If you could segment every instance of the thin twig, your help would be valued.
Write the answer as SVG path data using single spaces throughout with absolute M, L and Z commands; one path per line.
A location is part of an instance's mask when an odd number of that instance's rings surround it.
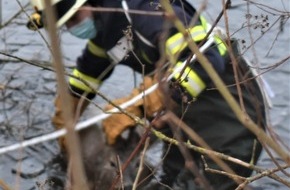
M 121 187 L 122 190 L 124 190 L 124 182 L 123 184 L 124 180 L 122 166 L 119 155 L 116 155 L 116 159 L 118 171 L 118 173 L 120 177 Z
M 211 147 L 196 133 L 188 126 L 183 122 L 178 119 L 172 112 L 169 112 L 164 116 L 166 121 L 171 121 L 176 125 L 182 129 L 192 140 L 200 146 L 208 150 L 212 151 Z M 220 157 L 216 156 L 216 154 L 207 154 L 207 156 L 208 156 L 215 162 L 224 170 L 228 173 L 232 174 L 236 174 L 235 173 Z M 237 181 L 237 183 L 241 183 L 241 181 Z
M 58 37 L 56 31 L 57 31 L 56 24 L 56 20 L 54 11 L 51 5 L 51 0 L 45 0 L 45 7 L 46 5 L 45 13 L 47 14 L 47 18 L 48 30 L 51 41 L 52 50 L 52 54 L 55 62 L 54 66 L 56 71 L 59 94 L 61 103 L 62 103 L 61 108 L 62 109 L 65 123 L 64 126 L 67 131 L 66 138 L 66 142 L 68 150 L 70 162 L 72 167 L 71 168 L 72 174 L 71 172 L 72 180 L 72 190 L 81 190 L 79 189 L 87 190 L 89 189 L 87 185 L 83 164 L 81 156 L 80 146 L 78 136 L 74 129 L 74 117 L 72 112 L 73 108 L 72 101 L 72 97 L 69 95 L 67 90 L 68 88 L 66 84 L 63 65 L 60 50 Z
M 20 10 L 9 19 L 5 22 L 2 24 L 0 21 L 0 29 L 1 29 L 7 26 L 16 18 L 20 15 L 21 15 L 21 14 L 25 8 L 26 8 L 31 4 L 29 3 L 26 4 L 22 6 L 21 5 L 21 10 Z M 2 14 L 2 10 L 0 8 L 0 14 Z
M 227 172 L 214 169 L 210 168 L 209 167 L 204 157 L 205 156 L 202 156 L 202 160 L 204 164 L 205 168 L 205 172 L 206 171 L 217 174 L 222 175 L 228 176 L 229 178 L 236 179 L 240 179 L 238 180 L 243 181 L 247 178 L 243 177 L 242 177 L 238 175 L 227 173 Z
M 211 150 L 197 146 L 190 144 L 192 143 L 187 142 L 180 142 L 172 138 L 167 137 L 167 136 L 160 132 L 156 131 L 152 131 L 157 137 L 171 144 L 179 146 L 181 144 L 179 143 L 183 143 L 186 147 L 203 155 L 212 156 L 214 155 L 215 156 L 221 159 L 231 162 L 250 169 L 254 170 L 258 172 L 262 172 L 266 170 L 264 169 L 245 162 L 236 158 L 226 155 L 222 153 Z M 270 174 L 272 175 L 268 176 L 284 184 L 289 187 L 290 187 L 290 182 L 289 182 L 282 178 L 274 174 Z
M 245 179 L 244 183 L 240 184 L 235 190 L 240 190 L 244 189 L 245 186 L 250 183 L 263 177 L 268 176 L 276 172 L 281 170 L 281 168 L 275 168 L 273 169 L 268 169 L 256 175 L 249 177 Z M 282 169 L 286 169 L 290 167 L 290 165 L 285 165 L 287 166 L 283 166 Z M 290 187 L 289 184 L 288 187 Z
M 276 165 L 278 169 L 280 169 L 283 174 L 288 177 L 290 177 L 289 173 L 288 172 L 283 170 L 281 165 L 276 159 L 273 154 L 269 149 L 270 148 L 265 147 L 265 150 L 271 159 L 274 164 L 275 165 Z
M 146 131 L 145 132 L 142 136 L 140 140 L 132 152 L 129 156 L 125 163 L 122 165 L 122 169 L 121 172 L 124 172 L 125 170 L 133 159 L 139 152 L 141 148 L 141 147 L 144 143 L 147 138 L 151 128 L 147 127 L 146 126 Z M 120 174 L 118 175 L 117 175 L 113 181 L 111 186 L 110 189 L 110 190 L 114 190 L 115 187 L 118 182 L 119 182 L 120 178 Z M 144 124 L 144 122 L 142 126 L 145 126 Z
M 140 155 L 140 159 L 139 166 L 136 177 L 135 176 L 135 180 L 133 184 L 132 190 L 136 190 L 138 183 L 144 167 L 144 160 L 145 154 L 148 148 L 150 139 L 148 136 L 145 141 L 145 144 L 143 150 Z
M 4 189 L 2 190 L 12 190 L 12 188 L 10 188 L 1 178 L 0 180 L 0 187 Z
M 269 138 L 265 132 L 261 129 L 253 122 L 249 116 L 242 111 L 234 98 L 224 84 L 224 83 L 216 72 L 213 67 L 200 51 L 198 47 L 186 33 L 186 29 L 180 21 L 176 16 L 169 2 L 165 0 L 161 0 L 161 4 L 168 12 L 172 21 L 180 32 L 185 35 L 186 39 L 188 43 L 188 46 L 192 52 L 194 52 L 198 59 L 200 63 L 214 83 L 217 87 L 219 91 L 234 112 L 237 117 L 242 124 L 255 134 L 260 141 L 266 144 L 272 148 L 286 163 L 290 163 L 290 155 L 283 150 L 277 143 L 272 140 L 274 139 Z
M 41 30 L 37 29 L 37 33 L 40 35 L 47 47 L 52 54 L 52 50 L 51 47 L 50 47 L 48 42 L 44 36 L 40 31 Z M 30 18 L 30 17 L 27 13 L 22 5 L 19 0 L 16 0 L 16 1 L 20 7 L 22 12 L 26 15 L 29 20 Z M 36 24 L 33 22 L 34 27 L 37 28 Z
M 238 68 L 238 63 L 233 52 L 233 48 L 230 41 L 231 41 L 229 29 L 229 25 L 227 12 L 226 10 L 228 5 L 228 1 L 226 2 L 223 0 L 223 12 L 224 16 L 227 39 L 226 39 L 228 46 L 227 45 L 228 53 L 232 62 L 232 66 L 234 74 L 234 77 L 238 94 L 240 106 L 243 112 L 247 112 L 246 111 L 243 98 L 242 93 L 241 87 L 239 81 L 240 83 L 240 81 L 237 68 Z

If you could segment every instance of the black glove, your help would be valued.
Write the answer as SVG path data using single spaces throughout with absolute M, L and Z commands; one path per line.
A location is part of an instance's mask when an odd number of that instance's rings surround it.
M 44 27 L 42 16 L 43 15 L 39 12 L 37 12 L 33 13 L 30 17 L 30 19 L 26 25 L 28 29 L 35 31 Z

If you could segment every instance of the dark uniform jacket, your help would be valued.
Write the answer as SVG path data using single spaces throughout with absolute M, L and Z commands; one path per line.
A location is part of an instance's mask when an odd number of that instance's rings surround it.
M 95 23 L 98 31 L 97 36 L 89 41 L 81 56 L 77 59 L 77 71 L 85 75 L 93 78 L 102 81 L 109 77 L 113 70 L 115 64 L 124 64 L 141 73 L 143 68 L 145 73 L 151 72 L 155 69 L 156 63 L 160 57 L 160 53 L 161 34 L 168 31 L 168 38 L 178 32 L 173 25 L 161 16 L 141 14 L 130 14 L 128 19 L 123 12 L 95 12 Z M 180 1 L 174 1 L 172 4 L 176 14 L 186 27 L 190 24 L 195 13 L 195 9 L 184 0 L 181 6 Z M 129 9 L 134 10 L 139 10 L 153 12 L 158 12 L 162 11 L 158 1 L 131 0 L 127 2 Z M 218 51 L 216 47 L 212 47 L 205 54 L 218 72 L 221 73 L 224 71 L 224 60 Z M 103 1 L 88 1 L 93 6 L 98 6 L 106 8 L 115 8 L 122 9 L 122 2 L 118 0 L 105 0 Z M 208 82 L 209 80 L 207 75 L 198 63 L 191 66 L 203 80 Z M 75 92 L 81 94 L 85 90 L 71 82 L 70 85 Z M 191 52 L 186 48 L 178 59 L 185 60 Z M 202 25 L 199 19 L 194 25 Z M 91 99 L 94 94 L 90 94 Z M 146 67 L 142 67 L 143 63 Z M 80 75 L 77 76 L 82 78 Z
M 121 63 L 129 66 L 135 70 L 141 72 L 142 70 L 141 63 L 145 65 L 145 74 L 153 71 L 160 56 L 159 52 L 163 51 L 164 44 L 160 44 L 161 35 L 166 33 L 168 36 L 163 43 L 173 39 L 179 39 L 176 35 L 178 32 L 173 25 L 161 16 L 153 16 L 141 14 L 130 14 L 129 18 L 122 12 L 98 12 L 95 16 L 96 24 L 98 31 L 97 36 L 89 41 L 81 56 L 77 59 L 77 67 L 74 73 L 75 74 L 96 83 L 99 83 L 109 77 L 115 65 Z M 174 110 L 176 115 L 183 118 L 183 122 L 190 126 L 211 148 L 215 150 L 242 160 L 248 162 L 253 158 L 252 153 L 255 137 L 238 119 L 227 103 L 215 87 L 214 83 L 209 78 L 198 62 L 189 65 L 191 71 L 194 71 L 198 77 L 202 80 L 206 87 L 199 95 L 196 101 L 190 104 L 184 103 L 182 99 L 178 96 L 174 98 L 180 105 L 179 109 Z M 239 55 L 236 41 L 232 45 L 234 49 L 234 53 L 238 61 L 237 72 L 239 81 L 244 82 L 240 84 L 242 94 L 239 95 L 233 70 L 233 66 L 226 51 L 221 47 L 222 43 L 211 46 L 204 54 L 221 77 L 234 97 L 238 102 L 242 102 L 249 116 L 261 127 L 265 127 L 265 112 L 263 102 L 263 97 L 256 80 L 246 80 L 253 77 L 253 76 L 245 60 Z M 175 180 L 176 176 L 184 166 L 184 159 L 177 147 L 172 146 L 163 164 L 164 173 L 167 174 L 164 178 L 163 182 L 169 185 Z M 173 1 L 172 4 L 176 14 L 186 27 L 193 27 L 187 24 L 191 22 L 196 10 L 184 1 L 179 1 Z M 226 176 L 210 174 L 206 173 L 208 179 L 214 185 L 214 189 L 224 190 L 235 189 L 237 184 Z M 127 0 L 128 7 L 132 10 L 140 10 L 158 12 L 160 9 L 158 1 L 132 0 Z M 122 8 L 121 1 L 115 0 L 96 1 L 95 6 L 100 6 L 106 8 Z M 234 171 L 243 176 L 250 176 L 251 170 L 237 165 L 231 165 Z M 182 61 L 186 59 L 191 52 L 185 47 L 176 61 Z M 82 86 L 75 85 L 75 81 L 71 79 L 70 84 L 74 91 L 83 94 Z M 262 148 L 259 144 L 255 149 L 254 160 L 255 162 Z M 206 27 L 201 16 L 194 26 Z M 206 160 L 210 168 L 218 168 L 217 164 L 210 160 Z M 171 136 L 170 128 L 165 128 L 164 134 Z M 193 39 L 198 43 L 204 39 L 199 36 Z M 184 142 L 191 138 L 184 134 Z M 193 157 L 198 159 L 201 157 L 192 152 Z M 191 33 L 195 34 L 199 30 L 193 29 Z M 91 92 L 88 98 L 91 98 L 95 95 Z M 179 3 L 184 2 L 183 7 Z

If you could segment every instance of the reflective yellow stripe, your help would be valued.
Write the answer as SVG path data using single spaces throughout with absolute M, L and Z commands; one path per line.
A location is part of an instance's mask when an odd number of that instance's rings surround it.
M 186 42 L 182 33 L 177 33 L 171 37 L 166 41 L 166 45 L 167 53 L 174 55 L 183 50 L 187 46 L 187 42 Z M 206 35 L 206 31 L 204 30 L 203 26 L 196 26 L 188 30 L 191 36 L 194 41 L 199 41 L 203 40 Z
M 203 28 L 207 31 L 210 30 L 206 27 L 208 27 L 208 24 L 206 20 L 203 16 L 200 16 L 201 24 Z
M 101 82 L 100 80 L 94 78 L 84 74 L 80 72 L 76 69 L 74 69 L 73 74 L 74 76 L 83 80 L 87 82 L 92 88 L 97 89 L 99 86 Z M 95 92 L 92 89 L 85 84 L 79 80 L 72 77 L 70 77 L 69 80 L 70 85 L 71 85 L 77 88 L 86 92 L 90 93 Z
M 223 41 L 219 36 L 215 35 L 214 38 L 216 44 L 219 52 L 221 56 L 224 56 L 226 54 L 227 50 L 227 48 Z
M 184 38 L 183 34 L 179 33 L 178 33 L 170 37 L 166 42 L 166 53 L 169 55 L 170 61 L 175 61 L 174 56 L 178 54 L 180 52 L 184 50 L 187 45 L 187 43 Z M 208 30 L 210 29 L 206 20 L 203 16 L 200 16 L 201 24 L 202 25 L 195 26 L 192 28 L 188 30 L 194 42 L 202 41 L 206 37 L 207 31 Z M 223 41 L 219 36 L 215 34 L 214 37 L 215 42 L 217 46 L 217 48 L 221 56 L 225 55 L 227 51 L 227 47 Z
M 190 29 L 190 33 L 193 40 L 195 41 L 199 41 L 203 40 L 206 35 L 206 31 L 203 27 L 203 26 L 198 25 L 200 26 L 196 26 Z
M 105 50 L 102 48 L 98 46 L 91 41 L 88 41 L 88 50 L 93 54 L 97 56 L 102 58 L 106 58 L 108 57 Z
M 217 35 L 215 35 L 214 38 L 216 44 L 219 52 L 222 56 L 226 54 L 227 50 L 226 46 L 221 38 Z M 206 20 L 203 16 L 200 16 L 201 23 L 204 28 L 207 31 L 211 29 L 209 27 L 208 29 L 208 24 Z
M 186 67 L 181 77 L 180 78 L 181 85 L 189 92 L 191 96 L 196 97 L 204 90 L 206 86 L 204 82 L 202 80 L 196 73 L 196 72 L 189 67 Z M 185 65 L 180 62 L 176 64 L 176 69 Z M 177 73 L 174 77 L 175 79 L 179 79 L 180 73 Z
M 189 67 L 186 67 L 180 78 L 180 73 L 175 74 L 174 78 L 176 79 L 180 79 L 180 83 L 193 97 L 197 97 L 206 87 L 206 85 L 196 72 Z M 175 64 L 176 60 L 176 55 L 187 47 L 187 43 L 184 38 L 183 34 L 179 33 L 178 33 L 170 37 L 166 42 L 166 52 L 169 56 L 170 61 Z M 210 28 L 205 18 L 201 16 L 200 18 L 201 22 L 201 25 L 195 26 L 192 28 L 188 30 L 193 40 L 193 41 L 198 42 L 204 40 L 207 34 L 207 32 Z M 222 39 L 217 35 L 214 35 L 214 39 L 221 57 L 222 56 L 226 54 L 227 50 L 226 46 Z M 174 69 L 178 69 L 184 65 L 180 62 L 178 63 L 177 63 Z

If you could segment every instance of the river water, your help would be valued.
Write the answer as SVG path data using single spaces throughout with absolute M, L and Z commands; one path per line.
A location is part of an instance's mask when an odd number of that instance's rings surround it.
M 50 123 L 50 118 L 53 112 L 53 100 L 56 88 L 54 73 L 42 69 L 0 54 L 0 148 L 20 141 L 52 132 L 53 128 Z M 273 66 L 290 55 L 290 24 L 289 20 L 290 4 L 289 0 L 264 0 L 254 1 L 258 4 L 247 6 L 246 1 L 236 0 L 232 2 L 233 8 L 228 11 L 229 30 L 232 36 L 244 42 L 241 48 L 249 59 L 254 63 L 254 67 L 262 68 L 257 72 L 264 72 L 266 68 Z M 41 144 L 0 155 L 0 178 L 13 188 L 23 190 L 38 189 L 36 184 L 41 185 L 52 171 L 47 169 L 47 165 L 59 152 L 55 141 L 49 141 Z M 35 60 L 43 65 L 49 65 L 51 58 L 49 51 L 40 35 L 26 29 L 25 25 L 27 18 L 25 14 L 21 13 L 14 17 L 21 9 L 17 1 L 3 0 L 1 6 L 2 25 L 11 20 L 8 25 L 0 30 L 0 51 L 26 60 Z M 262 75 L 270 86 L 269 92 L 273 106 L 269 111 L 270 131 L 275 134 L 277 141 L 282 142 L 287 146 L 283 146 L 289 153 L 290 135 L 290 63 L 288 59 L 280 66 Z M 110 98 L 116 98 L 125 95 L 134 87 L 133 72 L 126 67 L 118 66 L 114 76 L 102 86 L 101 91 Z M 69 69 L 73 64 L 86 42 L 75 38 L 63 30 L 61 34 L 61 45 L 65 64 Z M 253 183 L 267 190 L 284 190 L 290 189 L 276 181 L 265 177 Z M 209 20 L 213 21 L 221 10 L 221 1 L 210 1 L 204 13 Z M 267 168 L 276 168 L 265 151 L 264 151 L 257 165 Z M 92 106 L 84 116 L 88 118 L 93 115 L 101 113 L 98 109 Z M 279 17 L 283 11 L 288 13 L 284 20 Z M 95 101 L 101 105 L 105 102 L 97 97 Z M 28 4 L 28 0 L 22 0 L 20 5 L 24 6 Z M 194 2 L 197 8 L 203 1 L 199 0 Z M 221 26 L 227 26 L 222 18 L 219 24 Z M 289 180 L 287 176 L 281 172 L 277 174 Z M 19 162 L 24 166 L 19 174 Z M 282 163 L 281 159 L 274 155 L 278 162 Z M 248 48 L 256 40 L 255 45 Z M 249 31 L 248 23 L 252 24 Z M 125 76 L 121 73 L 130 73 Z M 29 12 L 29 8 L 23 7 Z M 5 91 L 1 86 L 5 85 Z M 46 34 L 42 32 L 46 39 Z

